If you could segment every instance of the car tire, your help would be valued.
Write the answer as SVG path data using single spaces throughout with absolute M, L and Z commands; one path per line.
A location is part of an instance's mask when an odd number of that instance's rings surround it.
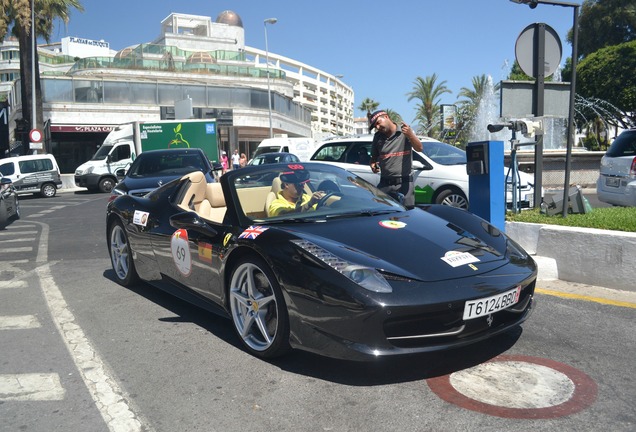
M 280 287 L 272 271 L 262 259 L 255 257 L 247 257 L 239 261 L 232 272 L 228 294 L 231 316 L 234 327 L 242 343 L 249 352 L 260 358 L 272 358 L 282 356 L 290 350 L 289 337 L 290 332 L 288 313 Z
M 115 181 L 111 178 L 104 178 L 99 181 L 98 187 L 99 189 L 102 193 L 110 193 L 115 185 Z
M 468 201 L 463 193 L 457 191 L 452 189 L 445 189 L 438 194 L 435 200 L 435 204 L 447 205 L 464 209 L 468 210 Z
M 54 184 L 50 183 L 46 183 L 41 186 L 40 193 L 40 195 L 44 197 L 49 198 L 55 197 L 57 190 L 56 186 Z
M 138 282 L 139 278 L 135 268 L 128 236 L 122 223 L 117 220 L 110 224 L 108 232 L 108 248 L 112 266 L 114 271 L 117 282 L 122 285 L 128 287 Z

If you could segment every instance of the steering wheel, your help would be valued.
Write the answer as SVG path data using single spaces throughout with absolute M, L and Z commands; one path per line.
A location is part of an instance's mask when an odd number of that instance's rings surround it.
M 344 195 L 340 192 L 336 191 L 333 191 L 326 194 L 318 201 L 316 205 L 316 209 L 317 209 L 325 205 L 328 199 L 333 196 L 337 196 L 341 197 Z

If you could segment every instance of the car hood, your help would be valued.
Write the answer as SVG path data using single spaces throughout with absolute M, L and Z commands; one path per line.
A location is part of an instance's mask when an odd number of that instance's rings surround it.
M 326 222 L 306 223 L 296 223 L 292 225 L 272 225 L 273 231 L 280 230 L 294 237 L 301 238 L 322 247 L 337 256 L 355 263 L 380 269 L 386 272 L 417 280 L 436 281 L 468 277 L 488 272 L 508 263 L 506 251 L 508 240 L 506 236 L 487 223 L 467 213 L 470 223 L 460 226 L 419 209 L 409 211 L 373 216 L 333 219 Z M 522 251 L 523 256 L 519 258 L 524 259 L 528 256 Z

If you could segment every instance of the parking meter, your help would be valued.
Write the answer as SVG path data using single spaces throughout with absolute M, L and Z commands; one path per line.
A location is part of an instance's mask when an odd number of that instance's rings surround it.
M 488 221 L 501 231 L 505 231 L 505 203 L 506 199 L 505 192 L 504 149 L 503 141 L 482 141 L 468 143 L 466 147 L 467 164 L 466 168 L 469 179 L 469 210 L 474 214 Z

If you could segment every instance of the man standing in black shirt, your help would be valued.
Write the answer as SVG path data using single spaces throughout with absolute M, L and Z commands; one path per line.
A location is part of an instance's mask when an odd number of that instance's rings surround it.
M 370 165 L 374 173 L 380 172 L 381 178 L 377 188 L 399 200 L 408 208 L 413 208 L 415 204 L 414 193 L 414 187 L 412 171 L 412 150 L 421 151 L 424 147 L 408 124 L 402 123 L 400 128 L 391 120 L 385 111 L 381 110 L 375 112 L 369 116 L 369 131 L 376 129 L 373 141 Z

